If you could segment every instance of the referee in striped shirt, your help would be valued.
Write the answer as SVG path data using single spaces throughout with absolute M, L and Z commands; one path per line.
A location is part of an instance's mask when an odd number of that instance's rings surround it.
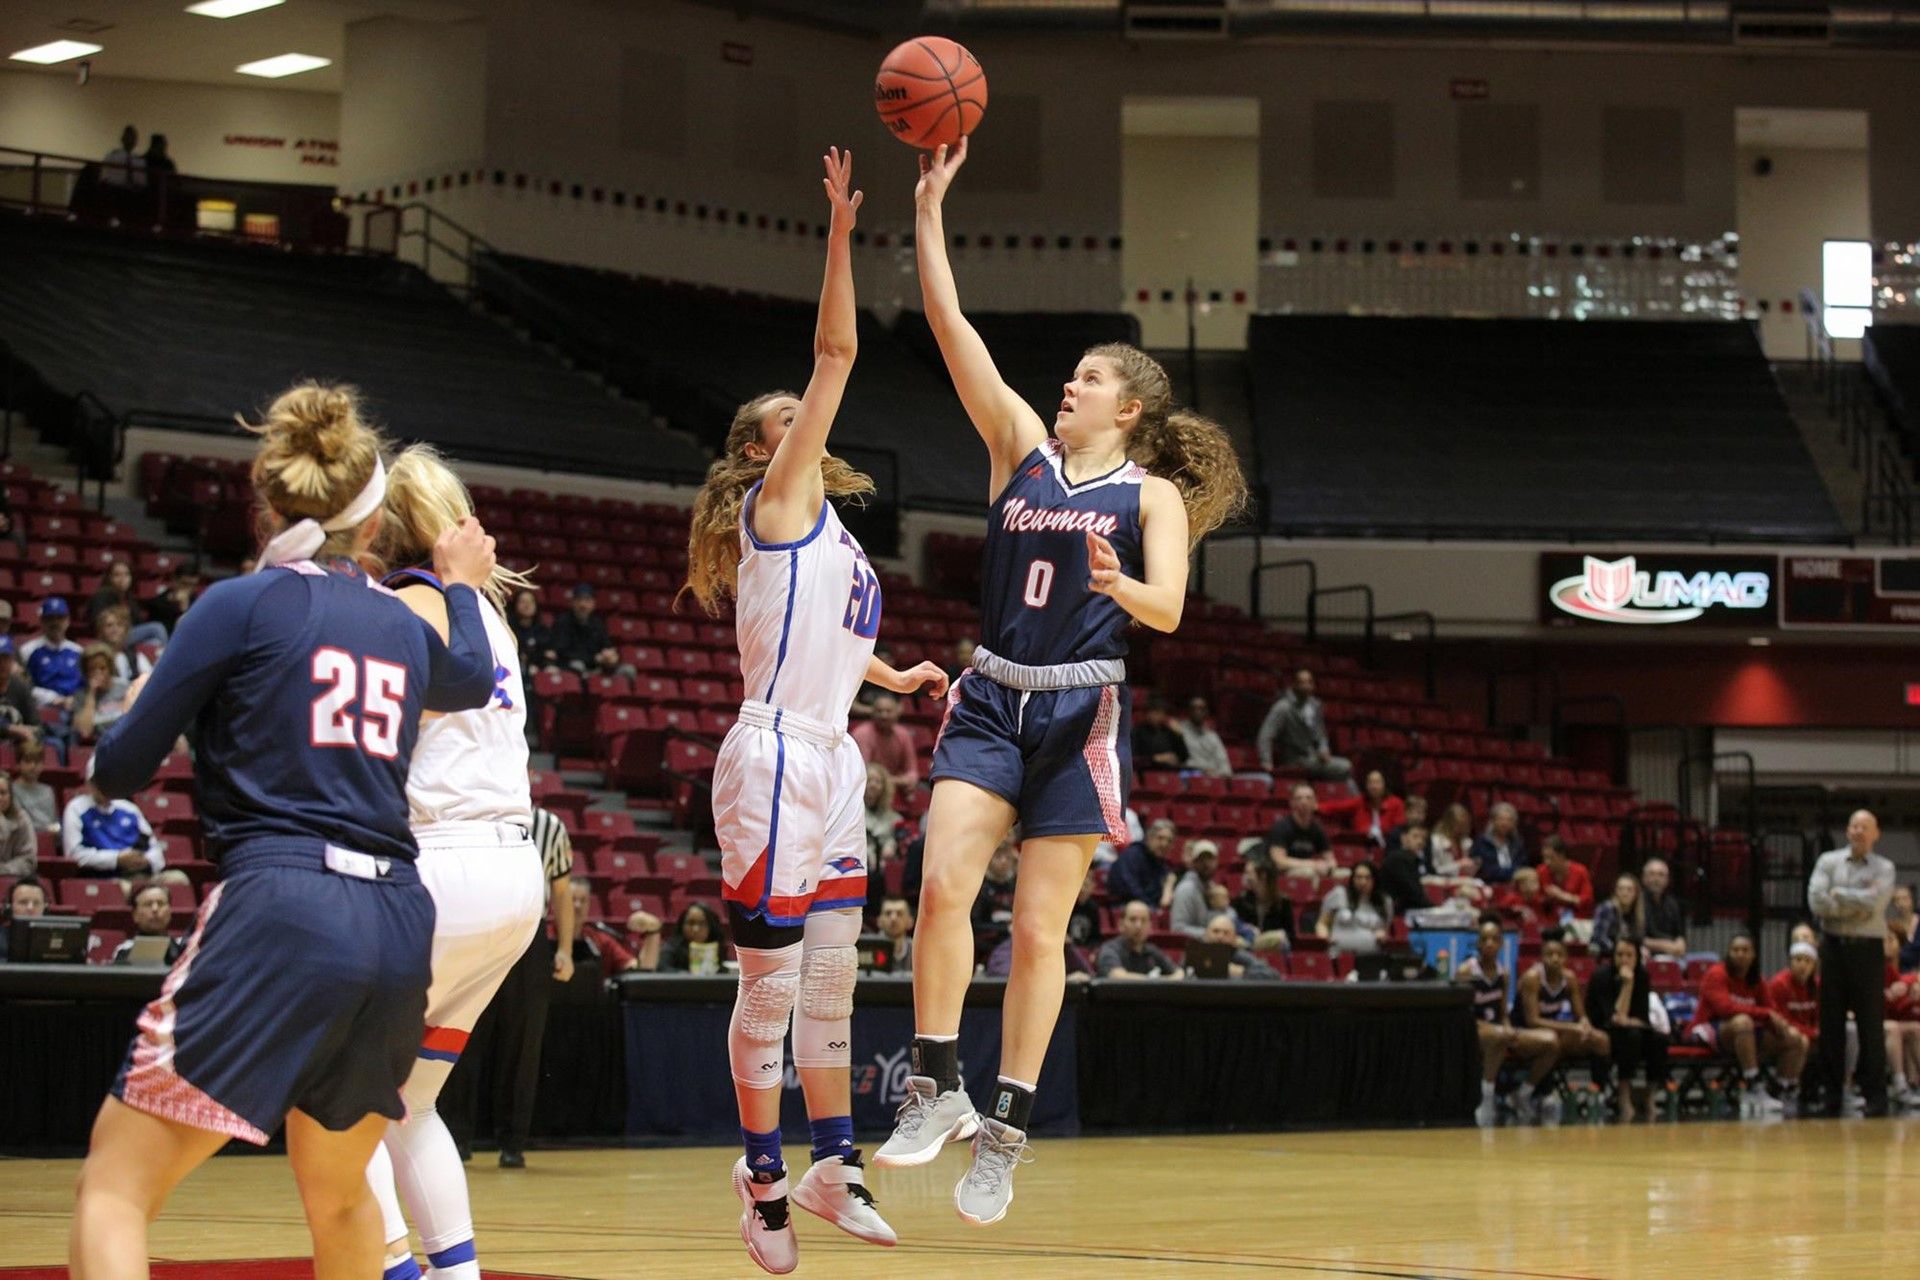
M 502 1168 L 524 1168 L 524 1150 L 530 1131 L 539 1079 L 542 1045 L 553 984 L 571 981 L 574 968 L 572 952 L 577 929 L 569 883 L 574 866 L 570 838 L 561 820 L 547 809 L 534 808 L 530 836 L 540 853 L 554 917 L 554 936 L 538 929 L 528 948 L 507 975 L 476 1030 L 476 1042 L 485 1028 L 484 1055 L 490 1065 L 493 1084 L 493 1121 L 500 1148 L 499 1163 Z M 452 1122 L 456 1114 L 466 1132 L 461 1148 L 470 1145 L 474 1109 L 477 1056 L 472 1051 L 464 1055 L 449 1080 L 448 1094 L 465 1074 L 467 1087 L 459 1090 L 461 1106 L 450 1108 L 443 1099 L 440 1110 Z

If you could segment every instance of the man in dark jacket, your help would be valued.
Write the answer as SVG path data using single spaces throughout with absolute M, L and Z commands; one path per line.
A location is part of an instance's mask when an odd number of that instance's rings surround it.
M 1120 906 L 1135 900 L 1147 903 L 1150 910 L 1164 910 L 1170 908 L 1177 877 L 1170 860 L 1177 834 L 1172 820 L 1158 819 L 1150 826 L 1143 841 L 1130 845 L 1113 864 L 1107 875 L 1108 902 Z

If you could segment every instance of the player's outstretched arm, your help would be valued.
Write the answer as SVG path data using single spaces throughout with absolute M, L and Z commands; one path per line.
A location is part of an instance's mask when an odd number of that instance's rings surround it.
M 916 254 L 922 287 L 924 312 L 964 407 L 989 450 L 992 466 L 989 501 L 996 499 L 1021 461 L 1048 437 L 1041 418 L 1004 382 L 983 340 L 962 313 L 946 247 L 942 210 L 945 193 L 967 156 L 968 142 L 964 137 L 956 147 L 940 146 L 930 159 L 924 152 L 920 157 L 921 176 L 916 187 Z
M 865 678 L 867 682 L 901 695 L 909 695 L 924 689 L 929 697 L 940 698 L 946 695 L 949 682 L 946 672 L 932 662 L 923 662 L 907 670 L 896 669 L 879 658 L 870 658 Z
M 1189 568 L 1189 528 L 1185 507 L 1178 490 L 1169 480 L 1149 476 L 1143 483 L 1140 503 L 1144 558 L 1144 581 L 1122 574 L 1119 559 L 1107 539 L 1090 532 L 1087 536 L 1090 570 L 1089 589 L 1114 599 L 1127 613 L 1148 628 L 1171 633 L 1180 624 L 1185 602 Z
M 776 449 L 754 509 L 755 534 L 764 541 L 787 542 L 802 537 L 818 517 L 825 496 L 820 464 L 857 354 L 857 314 L 849 244 L 864 193 L 851 190 L 851 154 L 832 147 L 823 159 L 826 173 L 823 183 L 831 209 L 826 264 L 814 344 L 815 368 L 790 428 Z

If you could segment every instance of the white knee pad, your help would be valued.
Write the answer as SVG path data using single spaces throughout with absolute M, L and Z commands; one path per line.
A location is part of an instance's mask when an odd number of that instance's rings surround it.
M 740 1085 L 755 1089 L 779 1088 L 783 1073 L 783 1048 L 801 980 L 803 943 L 772 950 L 738 948 L 739 986 L 729 1032 L 729 1053 L 733 1077 Z
M 796 1066 L 849 1068 L 851 1061 L 850 1023 L 858 965 L 855 943 L 860 933 L 860 915 L 855 911 L 823 913 L 809 918 L 805 928 L 798 1016 L 794 1028 L 794 1054 Z

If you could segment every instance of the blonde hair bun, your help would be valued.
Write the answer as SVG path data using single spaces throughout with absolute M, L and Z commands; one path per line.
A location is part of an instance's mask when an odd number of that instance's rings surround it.
M 372 475 L 385 442 L 364 420 L 358 394 L 352 386 L 306 381 L 289 388 L 274 400 L 259 423 L 240 424 L 261 439 L 252 469 L 253 485 L 267 507 L 289 522 L 309 518 L 322 521 L 339 513 L 358 495 Z

